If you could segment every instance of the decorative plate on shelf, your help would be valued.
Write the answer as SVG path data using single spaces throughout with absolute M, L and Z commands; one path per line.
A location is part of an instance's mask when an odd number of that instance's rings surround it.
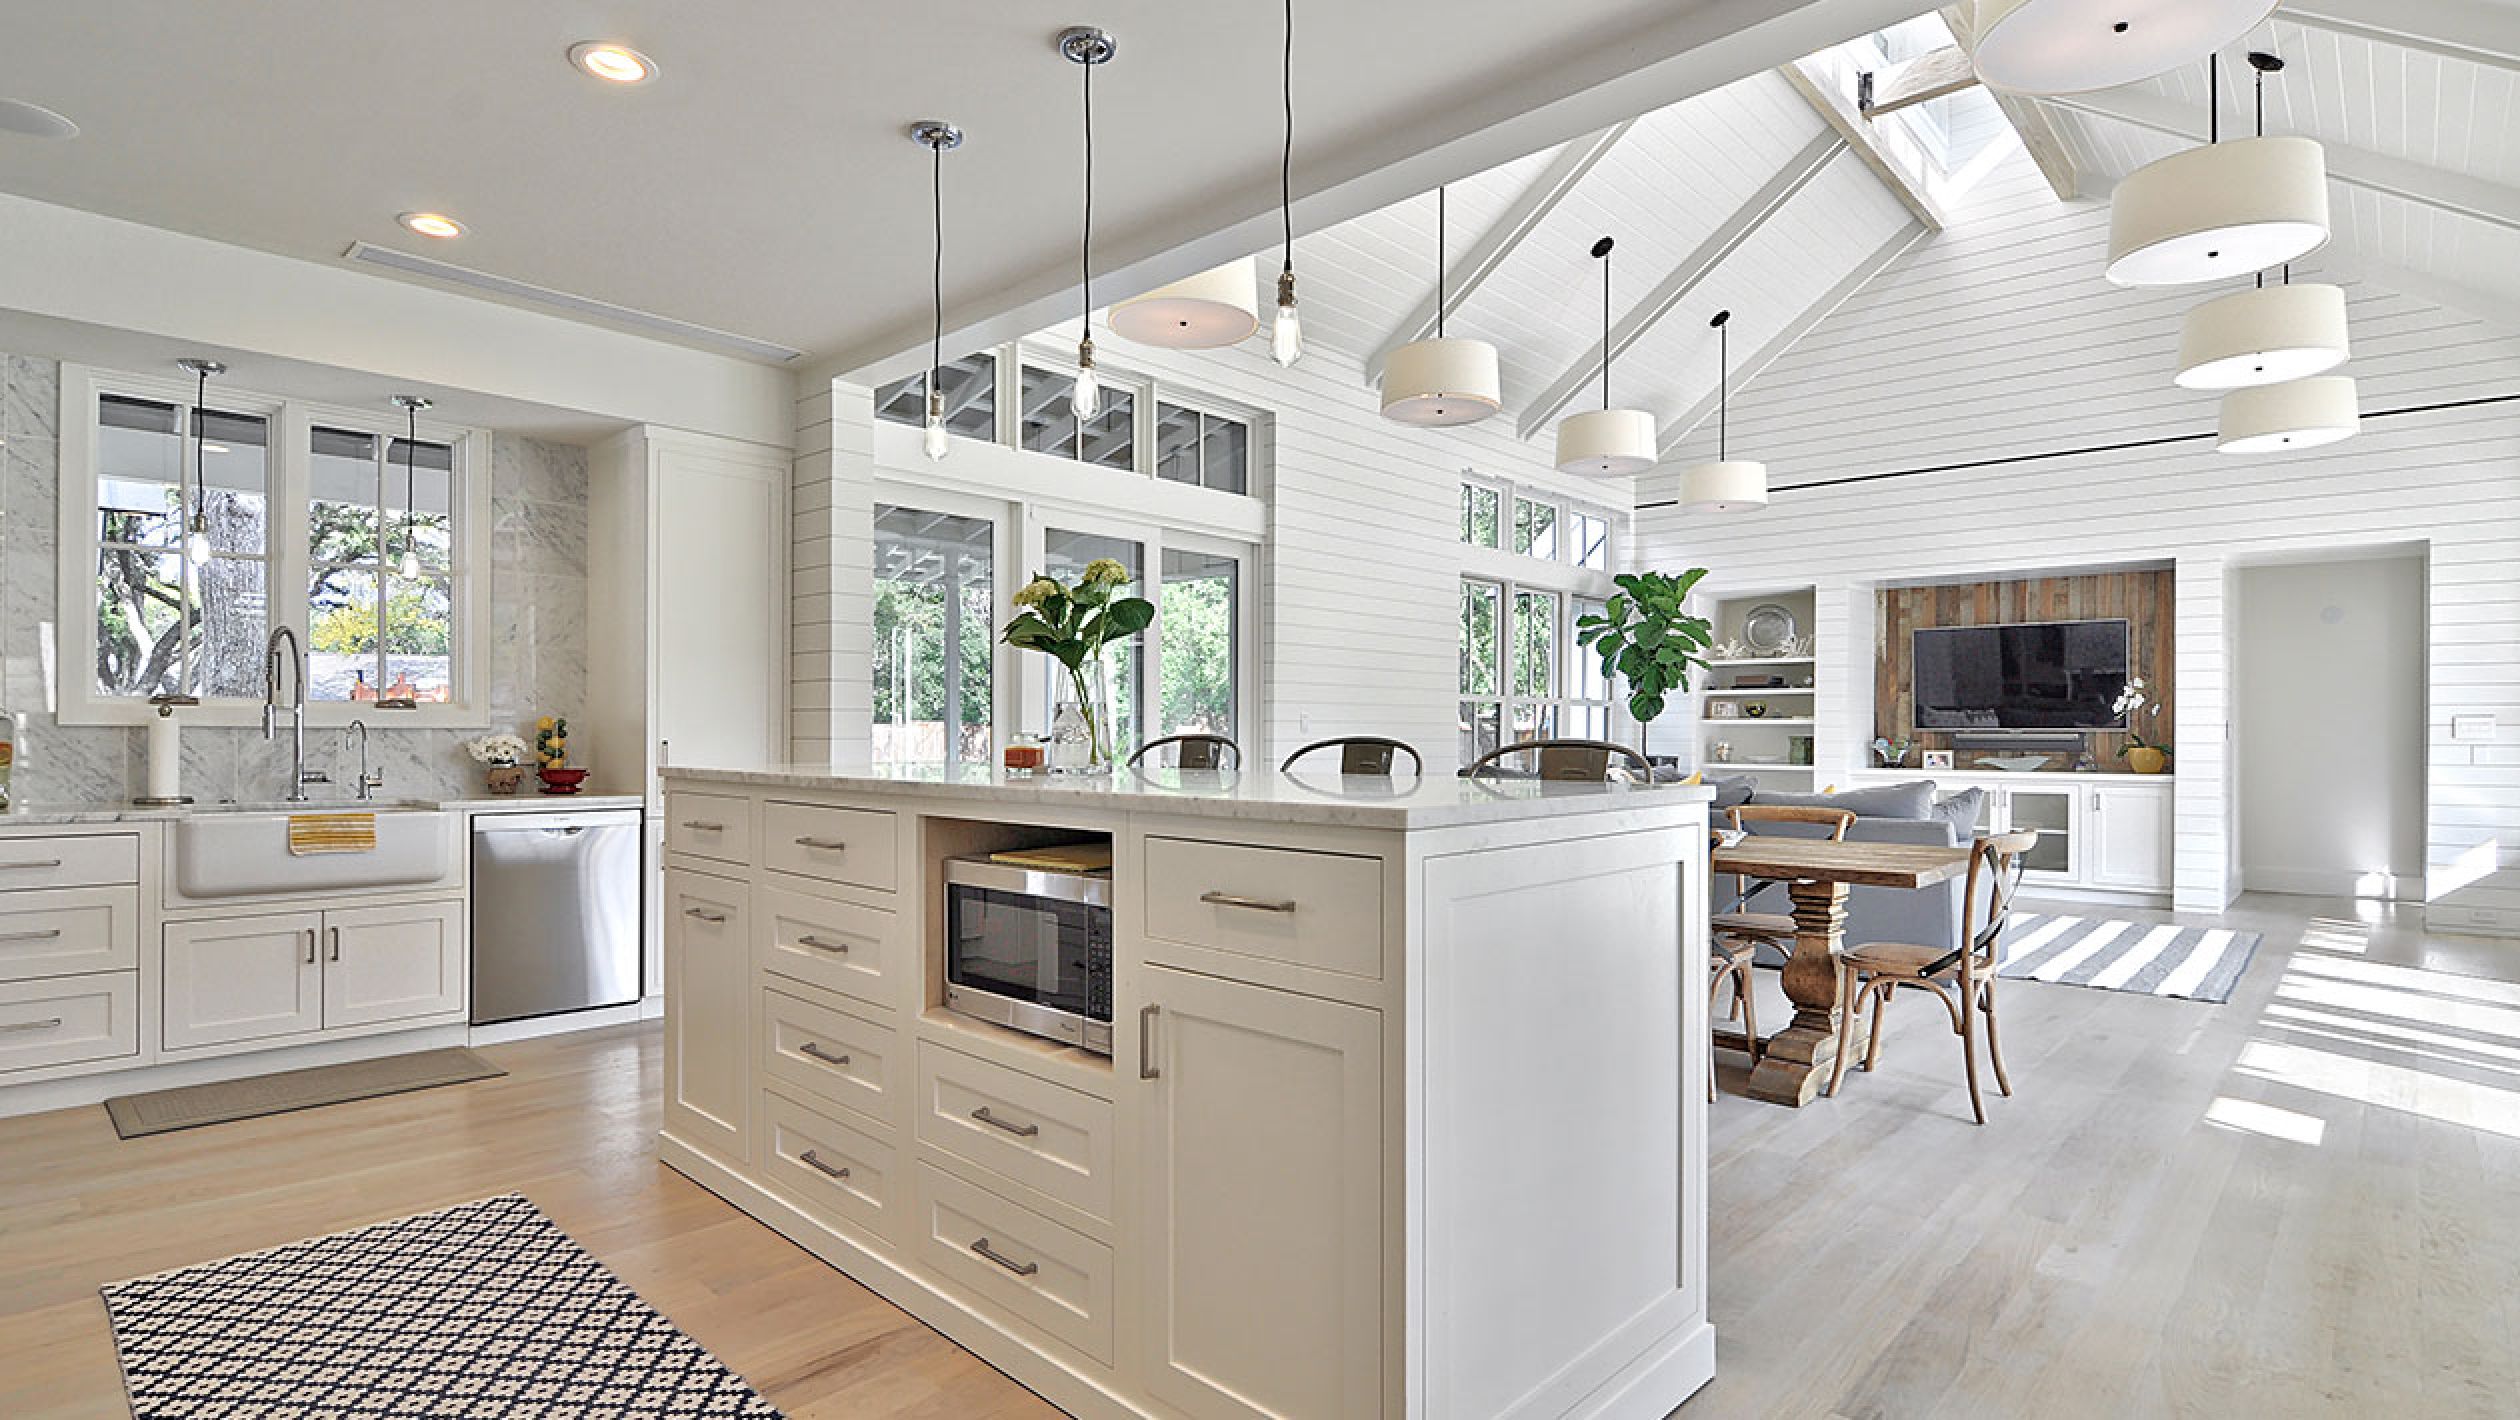
M 2006 756 L 1983 756 L 1977 761 L 1979 765 L 2012 772 L 2029 772 L 2043 767 L 2049 763 L 2053 756 L 2044 754 L 2019 754 Z
M 1781 656 L 1790 652 L 1798 630 L 1797 620 L 1792 611 L 1784 606 L 1770 603 L 1754 607 L 1745 617 L 1742 628 L 1745 641 L 1755 654 L 1763 656 Z

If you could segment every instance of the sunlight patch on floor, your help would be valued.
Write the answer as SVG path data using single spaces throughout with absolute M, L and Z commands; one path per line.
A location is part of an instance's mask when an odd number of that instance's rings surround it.
M 2242 1073 L 2297 1088 L 2513 1138 L 2520 1138 L 2520 1092 L 2474 1083 L 2407 1066 L 2374 1061 L 2307 1047 L 2260 1040 L 2245 1045 L 2236 1068 Z
M 2280 1002 L 2270 1004 L 2261 1020 L 2266 1026 L 2288 1030 L 2311 1029 L 2345 1038 L 2366 1038 L 2375 1045 L 2403 1045 L 2415 1049 L 2462 1052 L 2480 1065 L 2497 1062 L 2520 1069 L 2520 1047 L 2435 1031 L 2395 1021 L 2375 1020 L 2364 1016 L 2335 1014 Z
M 2207 1122 L 2227 1128 L 2316 1147 L 2323 1141 L 2326 1124 L 2323 1119 L 2258 1102 L 2224 1096 L 2215 1098 L 2204 1116 Z

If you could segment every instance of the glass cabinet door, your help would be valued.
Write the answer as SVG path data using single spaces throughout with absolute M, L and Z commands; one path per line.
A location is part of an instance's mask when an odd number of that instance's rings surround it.
M 2043 789 L 2009 788 L 2004 792 L 2007 830 L 2037 829 L 2041 837 L 2025 858 L 2025 872 L 2068 879 L 2076 875 L 2079 846 L 2076 836 L 2077 791 L 2071 788 Z

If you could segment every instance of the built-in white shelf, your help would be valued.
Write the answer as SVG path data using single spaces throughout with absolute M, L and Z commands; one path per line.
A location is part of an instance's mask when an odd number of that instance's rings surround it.
M 1706 689 L 1704 693 L 1711 697 L 1717 696 L 1730 697 L 1734 696 L 1751 697 L 1787 694 L 1812 695 L 1816 693 L 1816 686 L 1786 686 L 1782 687 L 1714 687 Z
M 1812 717 L 1779 717 L 1773 716 L 1745 717 L 1723 718 L 1708 717 L 1703 723 L 1709 728 L 1752 727 L 1812 727 L 1817 723 Z
M 1762 666 L 1816 665 L 1815 657 L 1750 657 L 1746 658 L 1721 658 L 1707 660 L 1704 664 L 1711 668 L 1742 668 Z
M 1815 766 L 1774 762 L 1744 761 L 1734 760 L 1720 763 L 1710 762 L 1703 766 L 1703 771 L 1711 776 L 1734 771 L 1812 773 Z

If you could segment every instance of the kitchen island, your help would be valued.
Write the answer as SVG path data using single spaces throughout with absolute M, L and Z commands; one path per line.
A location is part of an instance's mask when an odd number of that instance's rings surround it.
M 1713 1374 L 1705 1291 L 1706 791 L 1694 788 L 1158 771 L 1096 779 L 1010 779 L 988 769 L 667 768 L 664 772 L 666 1066 L 663 1159 L 1077 1416 L 1664 1417 Z M 1108 1055 L 948 1008 L 947 866 L 1077 845 L 1108 852 Z

